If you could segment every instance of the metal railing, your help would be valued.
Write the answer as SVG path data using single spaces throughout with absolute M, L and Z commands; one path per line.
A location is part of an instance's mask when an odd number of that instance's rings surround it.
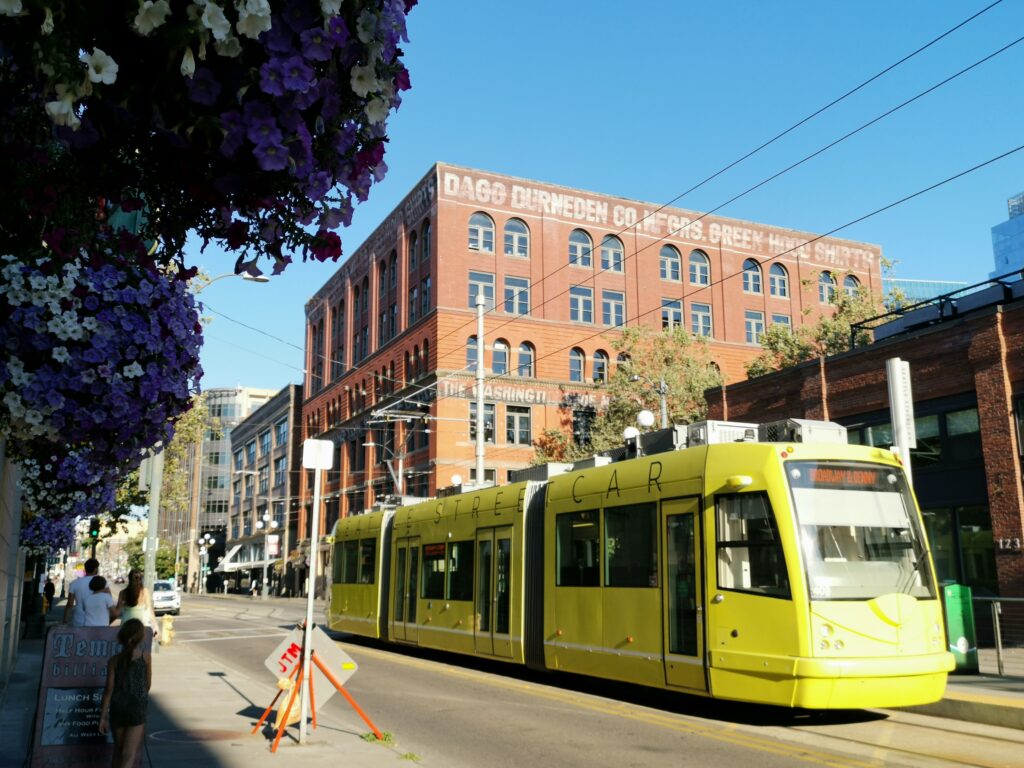
M 1024 598 L 990 597 L 973 597 L 973 603 L 979 662 L 979 671 L 984 674 L 996 674 L 1000 676 L 1024 676 Z

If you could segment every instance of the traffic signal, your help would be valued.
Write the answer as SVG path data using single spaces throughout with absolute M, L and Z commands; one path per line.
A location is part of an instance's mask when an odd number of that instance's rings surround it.
M 89 537 L 94 540 L 98 539 L 100 534 L 100 522 L 98 517 L 94 517 L 90 519 L 89 528 Z

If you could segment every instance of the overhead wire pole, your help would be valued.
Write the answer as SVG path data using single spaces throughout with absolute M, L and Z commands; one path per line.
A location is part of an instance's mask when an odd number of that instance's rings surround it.
M 484 363 L 484 311 L 485 301 L 483 292 L 481 289 L 476 295 L 475 301 L 477 316 L 476 398 L 477 403 L 476 424 L 476 450 L 475 454 L 476 464 L 476 487 L 482 487 L 484 479 L 484 427 L 485 423 L 484 412 L 484 375 L 483 371 Z

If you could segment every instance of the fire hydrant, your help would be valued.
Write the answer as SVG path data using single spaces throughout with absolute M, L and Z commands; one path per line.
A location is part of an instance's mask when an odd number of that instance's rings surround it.
M 161 645 L 169 645 L 174 635 L 173 622 L 173 618 L 168 614 L 166 614 L 162 617 L 161 624 L 159 641 Z

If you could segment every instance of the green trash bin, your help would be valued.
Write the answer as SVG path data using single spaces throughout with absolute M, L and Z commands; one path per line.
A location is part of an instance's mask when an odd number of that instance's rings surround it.
M 949 651 L 954 655 L 956 662 L 955 673 L 975 674 L 979 672 L 975 625 L 972 602 L 972 592 L 970 587 L 956 584 L 949 584 L 944 587 L 944 598 L 948 644 Z

